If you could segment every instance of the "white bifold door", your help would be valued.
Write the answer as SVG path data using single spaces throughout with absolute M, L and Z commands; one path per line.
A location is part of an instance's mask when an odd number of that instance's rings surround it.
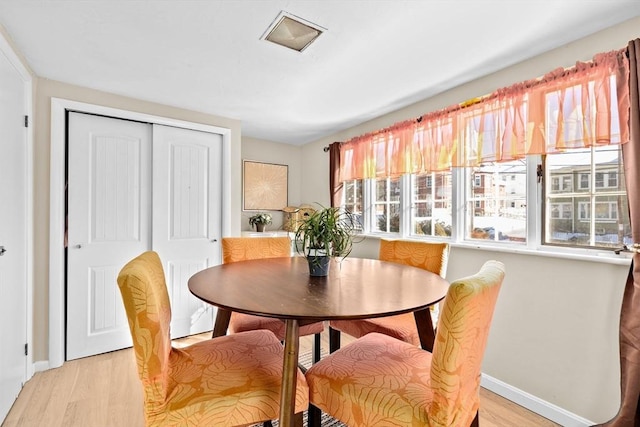
M 27 374 L 27 329 L 28 253 L 28 198 L 31 193 L 28 188 L 28 170 L 27 129 L 25 125 L 26 101 L 25 84 L 21 76 L 0 49 L 0 220 L 0 338 L 2 342 L 0 346 L 0 425 L 19 394 Z
M 146 250 L 157 251 L 163 263 L 172 309 L 171 337 L 175 338 L 212 330 L 215 308 L 193 297 L 187 287 L 187 279 L 198 270 L 220 263 L 221 206 L 222 156 L 222 135 L 186 129 L 72 112 L 68 120 L 68 196 L 66 318 L 66 359 L 70 360 L 131 346 L 131 337 L 116 278 L 125 263 Z

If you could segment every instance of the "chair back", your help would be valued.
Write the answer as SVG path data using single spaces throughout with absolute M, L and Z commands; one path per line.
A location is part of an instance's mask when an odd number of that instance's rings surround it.
M 429 419 L 434 421 L 433 425 L 470 425 L 478 410 L 481 367 L 493 314 L 499 291 L 505 274 L 504 265 L 497 261 L 487 261 L 475 275 L 457 280 L 452 283 L 445 298 L 438 325 L 434 347 L 430 376 L 432 389 L 434 394 L 433 403 L 429 409 Z
M 117 279 L 127 315 L 133 342 L 139 376 L 143 385 L 146 405 L 163 404 L 165 400 L 169 360 L 171 349 L 170 332 L 171 310 L 162 263 L 157 253 L 152 251 L 143 253 L 126 264 L 120 272 Z
M 227 237 L 222 239 L 223 261 L 224 264 L 241 261 L 266 258 L 287 257 L 291 257 L 291 240 L 287 237 Z
M 449 243 L 443 243 L 425 242 L 419 241 L 395 240 L 380 239 L 379 260 L 393 262 L 416 267 L 438 274 L 444 278 L 446 274 L 449 250 Z

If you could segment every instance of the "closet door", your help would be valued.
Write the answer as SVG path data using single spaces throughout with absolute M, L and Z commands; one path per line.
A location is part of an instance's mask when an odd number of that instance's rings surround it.
M 152 247 L 159 253 L 164 264 L 168 290 L 172 306 L 171 336 L 176 338 L 203 332 L 212 329 L 216 308 L 196 298 L 188 291 L 187 282 L 190 276 L 207 267 L 219 264 L 221 260 L 219 238 L 221 233 L 222 157 L 222 135 L 159 125 L 153 126 L 153 210 Z
M 201 269 L 220 263 L 221 206 L 222 154 L 222 135 L 78 113 L 69 113 L 67 294 L 67 360 L 93 355 L 131 346 L 131 337 L 116 279 L 119 272 L 126 262 L 148 249 L 156 251 L 163 262 L 172 309 L 172 339 L 211 330 L 213 326 L 215 308 L 195 298 L 188 290 L 187 279 Z
M 152 127 L 148 124 L 79 113 L 69 113 L 68 202 L 68 227 L 66 309 L 66 361 L 131 346 L 132 341 L 116 279 L 120 270 L 130 259 L 151 248 L 151 147 Z
M 0 425 L 4 419 L 19 393 L 27 374 L 27 357 L 25 353 L 25 347 L 27 343 L 27 314 L 28 268 L 28 195 L 32 193 L 27 189 L 27 143 L 27 131 L 24 124 L 24 116 L 27 111 L 25 89 L 25 81 L 4 53 L 0 49 L 0 127 L 1 131 L 0 144 L 0 336 L 2 340 L 0 355 Z

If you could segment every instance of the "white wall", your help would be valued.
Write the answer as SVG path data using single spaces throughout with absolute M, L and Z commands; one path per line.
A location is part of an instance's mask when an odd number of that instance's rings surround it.
M 485 373 L 516 388 L 592 422 L 603 422 L 614 416 L 618 409 L 620 396 L 619 386 L 618 333 L 619 312 L 628 266 L 611 264 L 597 260 L 583 261 L 565 258 L 477 249 L 462 246 L 452 248 L 447 277 L 451 280 L 475 273 L 486 259 L 498 259 L 506 264 L 507 274 L 497 307 L 483 367 Z M 306 145 L 302 147 L 302 202 L 318 201 L 328 204 L 328 154 L 321 149 L 333 141 L 344 141 L 352 137 L 389 126 L 394 123 L 489 93 L 498 88 L 542 75 L 558 67 L 572 66 L 576 61 L 590 60 L 596 53 L 625 48 L 628 41 L 640 37 L 640 18 L 635 18 L 622 24 L 555 50 L 402 109 Z M 377 239 L 371 238 L 354 246 L 352 256 L 377 257 Z

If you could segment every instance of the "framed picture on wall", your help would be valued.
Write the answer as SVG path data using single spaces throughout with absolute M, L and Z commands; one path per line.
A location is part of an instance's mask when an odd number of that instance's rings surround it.
M 288 165 L 268 163 L 245 160 L 243 162 L 243 210 L 281 210 L 288 205 Z

